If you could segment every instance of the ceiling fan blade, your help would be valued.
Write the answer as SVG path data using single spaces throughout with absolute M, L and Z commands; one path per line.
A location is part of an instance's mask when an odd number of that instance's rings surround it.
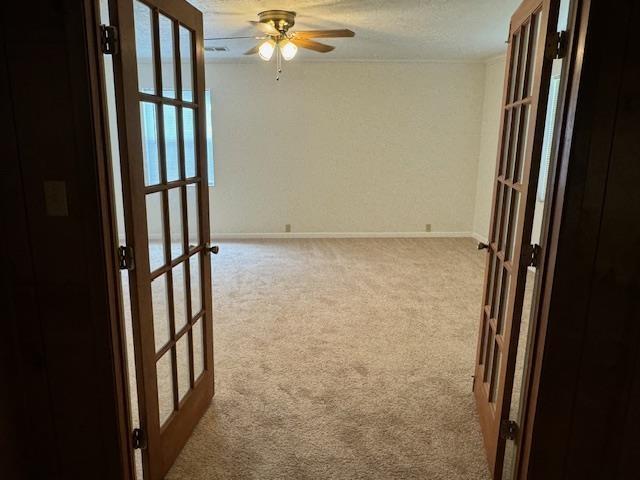
M 257 54 L 259 50 L 259 46 L 257 45 L 252 48 L 248 50 L 243 54 L 246 55 L 252 55 Z
M 297 31 L 293 33 L 296 38 L 331 38 L 350 37 L 354 37 L 355 33 L 348 29 L 341 29 L 337 30 L 323 30 L 301 31 Z
M 260 30 L 264 33 L 268 35 L 276 36 L 280 35 L 280 33 L 271 23 L 267 23 L 256 21 L 250 21 L 251 24 Z
M 307 39 L 294 37 L 294 38 L 290 40 L 292 43 L 299 47 L 315 51 L 322 53 L 326 53 L 331 51 L 335 49 L 335 47 L 324 44 Z

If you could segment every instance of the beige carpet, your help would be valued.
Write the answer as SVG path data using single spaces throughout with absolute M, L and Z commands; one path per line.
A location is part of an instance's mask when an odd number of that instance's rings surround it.
M 471 389 L 485 255 L 468 239 L 325 239 L 221 242 L 221 253 L 214 258 L 214 272 L 216 397 L 168 475 L 170 479 L 488 479 L 488 474 Z

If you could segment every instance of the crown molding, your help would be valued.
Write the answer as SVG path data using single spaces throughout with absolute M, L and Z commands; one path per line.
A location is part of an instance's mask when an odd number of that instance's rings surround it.
M 451 64 L 474 65 L 485 64 L 487 60 L 481 59 L 361 59 L 355 58 L 351 59 L 336 58 L 332 59 L 317 59 L 319 60 L 305 59 L 295 60 L 291 63 L 307 63 L 311 64 L 338 63 L 347 64 L 352 63 L 359 64 L 363 63 L 376 64 Z M 236 64 L 240 65 L 263 64 L 253 60 L 249 60 L 241 58 L 235 58 L 217 59 L 205 58 L 205 64 Z

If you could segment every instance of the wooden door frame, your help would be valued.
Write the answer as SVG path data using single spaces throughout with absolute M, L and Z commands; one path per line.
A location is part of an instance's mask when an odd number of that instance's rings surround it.
M 548 321 L 549 299 L 553 286 L 553 274 L 557 252 L 557 248 L 569 155 L 573 134 L 573 125 L 583 60 L 582 53 L 584 49 L 591 0 L 573 0 L 567 24 L 567 46 L 565 74 L 560 87 L 558 104 L 559 108 L 553 140 L 555 148 L 550 166 L 547 196 L 549 200 L 545 203 L 541 233 L 541 262 L 538 268 L 540 278 L 536 282 L 536 289 L 533 294 L 529 351 L 525 353 L 525 369 L 523 379 L 523 402 L 520 407 L 519 429 L 516 439 L 516 462 L 513 480 L 526 480 L 528 476 L 528 464 L 531 452 L 533 428 L 535 421 L 536 404 Z
M 100 0 L 83 0 L 85 15 L 85 28 L 91 81 L 93 86 L 92 97 L 99 177 L 98 181 L 102 218 L 103 236 L 110 309 L 110 318 L 111 340 L 113 355 L 113 366 L 117 396 L 117 419 L 120 443 L 119 448 L 122 468 L 121 472 L 123 480 L 135 479 L 134 447 L 132 434 L 131 411 L 127 357 L 125 319 L 119 273 L 119 262 L 117 250 L 119 244 L 114 192 L 114 184 L 107 101 L 105 78 L 105 68 L 101 44 L 102 40 L 100 10 Z
M 523 376 L 523 402 L 520 407 L 519 429 L 516 438 L 516 460 L 513 480 L 527 480 L 527 468 L 531 451 L 532 431 L 535 420 L 536 399 L 540 380 L 540 365 L 544 352 L 544 342 L 548 319 L 549 295 L 551 291 L 560 224 L 567 166 L 566 155 L 571 146 L 573 130 L 573 119 L 583 58 L 581 54 L 584 49 L 585 37 L 587 29 L 590 0 L 572 0 L 567 25 L 567 50 L 563 67 L 564 77 L 560 86 L 557 114 L 553 142 L 556 146 L 550 164 L 548 187 L 546 196 L 549 200 L 545 203 L 541 233 L 541 241 L 540 264 L 537 268 L 539 277 L 536 281 L 532 302 L 531 325 L 529 350 L 525 352 L 525 370 Z
M 538 365 L 544 353 L 544 339 L 546 332 L 548 308 L 548 295 L 552 286 L 553 271 L 555 263 L 557 244 L 557 232 L 560 222 L 556 212 L 561 208 L 564 192 L 564 182 L 559 176 L 563 170 L 566 175 L 566 162 L 561 164 L 561 150 L 571 147 L 573 124 L 572 119 L 575 112 L 575 104 L 577 85 L 582 65 L 582 58 L 577 52 L 582 50 L 587 26 L 583 18 L 578 18 L 581 12 L 588 11 L 590 0 L 572 0 L 567 25 L 567 46 L 565 73 L 559 92 L 558 105 L 558 115 L 552 141 L 556 147 L 550 162 L 548 189 L 545 196 L 549 200 L 545 203 L 541 231 L 541 258 L 540 277 L 536 283 L 536 290 L 533 295 L 529 352 L 525 352 L 525 368 L 522 387 L 523 391 L 520 422 L 520 430 L 516 443 L 516 458 L 514 480 L 525 479 L 532 438 L 532 427 L 535 417 L 535 401 L 540 379 Z
M 637 306 L 638 224 L 633 222 L 639 211 L 637 181 L 640 169 L 637 159 L 638 145 L 637 126 L 640 119 L 637 98 L 640 59 L 636 29 L 640 15 L 640 3 L 628 0 L 615 0 L 611 2 L 591 2 L 589 13 L 583 12 L 582 19 L 590 24 L 580 54 L 584 59 L 577 84 L 571 149 L 567 144 L 561 161 L 566 170 L 560 175 L 563 194 L 557 213 L 564 221 L 558 235 L 553 291 L 549 291 L 544 357 L 539 362 L 540 385 L 536 393 L 531 452 L 525 478 L 545 479 L 594 478 L 620 479 L 637 478 L 640 376 L 639 347 L 640 331 Z
M 11 381 L 2 384 L 12 396 L 2 414 L 13 417 L 9 425 L 19 427 L 10 441 L 13 448 L 2 454 L 2 472 L 10 478 L 73 478 L 89 467 L 96 468 L 95 478 L 127 478 L 126 399 L 119 352 L 122 346 L 118 339 L 111 266 L 114 258 L 107 244 L 110 222 L 105 181 L 106 168 L 101 123 L 101 111 L 95 3 L 66 1 L 35 5 L 22 2 L 5 2 L 0 8 L 0 67 L 5 101 L 0 109 L 3 132 L 3 200 L 7 200 L 3 249 L 9 262 L 2 277 L 7 283 L 3 321 L 10 341 L 13 332 L 16 346 L 2 352 L 11 355 Z M 47 213 L 42 184 L 51 178 L 62 183 L 67 212 Z M 6 466 L 4 454 L 12 452 L 17 455 Z M 29 17 L 30 30 L 25 32 L 23 19 Z
M 547 81 L 550 77 L 553 60 L 547 54 L 547 43 L 556 31 L 560 0 L 524 0 L 512 16 L 509 28 L 509 47 L 506 64 L 501 105 L 500 140 L 497 156 L 491 214 L 491 224 L 485 273 L 482 309 L 478 338 L 474 380 L 474 394 L 482 428 L 485 450 L 491 474 L 498 478 L 502 473 L 506 440 L 501 433 L 501 422 L 509 417 L 514 377 L 515 364 L 522 312 L 527 270 L 525 261 L 531 236 L 540 162 L 532 160 L 541 156 L 549 88 Z M 498 384 L 492 410 L 490 394 L 486 392 L 485 381 L 487 364 L 482 359 L 490 345 L 484 345 L 485 339 L 498 343 L 498 321 L 491 327 L 491 314 L 495 305 L 495 298 L 488 298 L 490 284 L 496 294 L 500 291 L 499 303 L 503 302 L 502 294 L 503 284 L 498 290 L 497 285 L 502 283 L 506 259 L 499 256 L 500 246 L 494 242 L 502 243 L 504 215 L 510 211 L 503 206 L 497 205 L 498 197 L 511 198 L 501 191 L 507 187 L 509 157 L 516 154 L 522 147 L 522 178 L 514 177 L 521 185 L 520 195 L 526 194 L 519 202 L 519 209 L 513 233 L 515 237 L 510 259 L 508 291 L 509 296 L 504 314 L 502 340 L 505 346 L 501 351 L 502 358 L 496 380 L 490 379 L 490 386 L 495 380 Z M 512 153 L 512 143 L 513 125 L 507 126 L 507 109 L 517 104 L 524 104 L 524 100 L 515 102 L 517 91 L 511 89 L 513 81 L 519 89 L 518 81 L 521 74 L 525 86 L 527 70 L 520 72 L 521 67 L 527 68 L 520 58 L 525 49 L 518 43 L 519 52 L 513 52 L 513 38 L 534 15 L 538 15 L 538 35 L 535 56 L 529 67 L 534 84 L 530 86 L 529 121 L 526 125 L 525 144 L 520 147 L 522 120 L 517 116 L 519 124 L 516 151 Z M 513 158 L 514 172 L 518 169 L 517 158 Z M 530 61 L 531 52 L 527 51 L 526 62 Z M 499 179 L 504 166 L 504 180 Z M 495 278 L 496 285 L 491 282 L 491 274 Z M 507 252 L 508 238 L 504 243 Z M 510 133 L 506 141 L 505 131 Z M 485 360 L 496 362 L 487 356 Z M 489 335 L 492 328 L 495 336 Z M 485 311 L 489 303 L 490 312 Z
M 156 105 L 158 128 L 158 144 L 163 145 L 163 121 L 161 93 L 146 95 L 139 93 L 136 51 L 135 43 L 119 41 L 119 53 L 114 58 L 114 77 L 118 123 L 122 128 L 118 128 L 123 196 L 126 228 L 126 244 L 138 252 L 135 261 L 137 271 L 152 273 L 149 264 L 147 223 L 138 219 L 147 218 L 146 205 L 147 189 L 156 187 L 145 186 L 143 167 L 132 160 L 142 151 L 142 133 L 140 127 L 140 97 L 145 96 Z M 150 452 L 143 456 L 143 468 L 153 478 L 164 476 L 191 433 L 191 423 L 168 420 L 160 426 L 157 392 L 156 348 L 149 347 L 145 340 L 154 339 L 154 326 L 152 318 L 151 280 L 139 279 L 136 273 L 129 276 L 133 332 L 140 422 Z M 182 190 L 189 184 L 198 184 L 199 236 L 201 245 L 207 244 L 210 235 L 209 200 L 207 178 L 205 120 L 205 81 L 202 13 L 188 3 L 169 0 L 140 0 L 147 6 L 183 23 L 192 31 L 193 101 L 167 101 L 166 104 L 198 107 L 196 125 L 204 127 L 195 131 L 197 144 L 195 153 L 198 176 L 159 184 L 160 190 L 169 192 L 169 185 L 179 184 L 182 203 L 181 211 L 183 235 L 187 234 L 185 225 L 187 206 Z M 202 323 L 204 346 L 204 370 L 202 376 L 194 380 L 187 403 L 180 407 L 180 414 L 199 418 L 204 414 L 214 393 L 213 372 L 213 340 L 208 323 L 212 325 L 213 307 L 211 293 L 211 265 L 207 249 L 198 245 L 195 250 L 188 250 L 177 258 L 188 263 L 191 255 L 198 255 L 201 274 L 201 297 L 204 314 L 195 320 L 189 319 L 187 333 L 198 321 Z M 120 38 L 135 38 L 133 0 L 109 0 L 110 23 L 117 26 Z M 160 61 L 160 43 L 155 23 L 152 29 L 155 61 Z M 163 199 L 165 246 L 168 241 L 169 217 L 167 200 Z M 174 57 L 179 62 L 178 29 L 176 25 L 173 35 Z M 175 345 L 165 353 L 172 356 L 174 379 L 176 375 Z M 155 86 L 160 89 L 162 73 L 156 64 Z M 170 345 L 175 339 L 173 312 L 169 312 L 171 326 Z M 165 170 L 163 146 L 159 152 L 160 172 Z M 176 76 L 176 93 L 182 79 Z M 180 127 L 182 120 L 178 115 L 176 128 Z M 183 152 L 179 154 L 181 169 L 183 164 Z M 176 258 L 167 265 L 171 271 Z M 170 292 L 168 307 L 173 300 Z M 119 12 L 132 13 L 119 16 Z M 192 366 L 192 352 L 189 362 Z
M 550 208 L 555 219 L 545 227 L 549 232 L 549 241 L 547 245 L 547 253 L 544 257 L 546 274 L 538 312 L 535 318 L 537 329 L 530 360 L 531 366 L 523 386 L 527 389 L 525 421 L 522 426 L 518 456 L 517 479 L 528 479 L 527 467 L 531 451 L 532 431 L 535 422 L 536 404 L 546 337 L 550 293 L 553 286 L 553 271 L 557 249 L 566 177 L 573 130 L 573 117 L 576 107 L 589 13 L 591 0 L 576 0 L 579 4 L 577 21 L 572 33 L 568 58 L 570 62 L 570 76 L 565 107 L 567 112 L 560 130 L 562 150 L 558 155 L 558 163 L 554 171 L 554 191 L 550 192 L 553 204 Z M 117 265 L 117 258 L 113 249 L 116 232 L 109 148 L 105 134 L 108 130 L 102 75 L 102 53 L 100 49 L 99 0 L 84 0 L 87 47 L 91 74 L 96 90 L 91 91 L 94 117 L 96 123 L 95 136 L 99 166 L 100 200 L 103 216 L 104 239 L 107 271 Z M 133 451 L 131 432 L 123 321 L 117 279 L 110 275 L 109 284 L 113 287 L 109 292 L 109 301 L 111 305 L 111 323 L 115 386 L 118 395 L 117 420 L 120 431 L 120 443 L 119 448 L 122 461 L 122 479 L 134 478 L 132 457 Z
M 532 477 L 531 462 L 536 434 L 542 383 L 545 375 L 543 369 L 550 325 L 549 321 L 554 291 L 553 281 L 557 270 L 556 262 L 563 233 L 565 211 L 565 197 L 568 193 L 568 178 L 573 155 L 596 156 L 584 142 L 591 141 L 590 135 L 594 135 L 594 150 L 607 147 L 607 143 L 613 134 L 614 122 L 611 111 L 606 111 L 600 106 L 597 112 L 602 114 L 603 132 L 597 135 L 591 133 L 582 125 L 576 131 L 576 122 L 579 116 L 585 118 L 592 114 L 587 111 L 589 104 L 583 111 L 578 113 L 583 103 L 588 104 L 590 100 L 584 100 L 581 89 L 594 89 L 588 82 L 595 82 L 594 78 L 593 66 L 585 70 L 585 62 L 589 62 L 589 56 L 602 54 L 597 47 L 588 45 L 595 40 L 590 39 L 590 22 L 593 9 L 597 10 L 598 5 L 590 0 L 576 0 L 577 4 L 575 15 L 574 31 L 570 44 L 570 63 L 569 84 L 566 96 L 566 117 L 564 121 L 564 131 L 560 141 L 561 146 L 554 175 L 556 188 L 553 197 L 552 219 L 549 233 L 548 272 L 543 288 L 538 319 L 539 329 L 536 336 L 534 354 L 531 362 L 530 387 L 526 401 L 526 421 L 517 473 L 517 480 L 525 480 Z M 618 70 L 611 73 L 611 80 L 604 85 L 606 95 L 616 94 Z M 600 185 L 593 189 L 593 197 L 597 196 L 599 188 L 604 188 L 604 172 L 598 171 L 589 185 Z M 598 222 L 596 198 L 590 198 L 593 218 L 584 228 L 593 228 L 592 222 Z M 617 70 L 623 67 L 619 49 L 610 62 Z M 593 245 L 589 241 L 588 250 L 583 253 L 585 263 L 590 261 Z M 583 270 L 587 267 L 577 269 L 575 264 L 561 266 L 563 270 Z M 574 135 L 579 136 L 582 144 L 574 144 Z M 567 374 L 573 375 L 576 371 L 568 369 Z M 566 408 L 564 398 L 562 407 Z M 575 365 L 566 365 L 572 369 Z
M 119 245 L 117 221 L 115 206 L 113 169 L 111 153 L 109 126 L 103 55 L 101 44 L 102 39 L 100 11 L 100 0 L 83 0 L 84 22 L 87 56 L 90 69 L 92 110 L 95 124 L 94 133 L 98 166 L 99 201 L 102 214 L 103 243 L 105 256 L 110 312 L 111 349 L 113 353 L 114 388 L 117 396 L 116 412 L 119 437 L 120 474 L 123 480 L 135 479 L 134 445 L 132 431 L 130 396 L 126 344 L 125 318 L 122 305 L 123 301 L 119 274 L 119 261 L 117 251 Z M 202 35 L 193 35 L 195 74 L 193 80 L 194 96 L 198 90 L 204 91 L 204 64 L 201 60 L 203 53 Z M 203 272 L 203 288 L 211 289 L 211 269 L 208 255 L 204 253 L 200 256 Z M 213 371 L 212 346 L 211 336 L 205 335 L 205 361 L 205 370 Z M 203 243 L 207 241 L 201 233 L 209 231 L 209 214 L 200 217 L 200 234 Z M 199 190 L 199 202 L 209 202 L 207 185 L 204 181 Z M 212 304 L 210 296 L 202 295 L 203 307 L 208 314 L 212 316 Z M 131 135 L 130 129 L 119 128 L 117 133 L 120 144 L 127 141 L 127 135 Z M 198 134 L 198 148 L 201 153 L 206 151 L 206 137 Z M 207 397 L 197 403 L 197 410 L 203 412 L 210 405 Z M 169 0 L 154 0 L 171 11 L 174 7 Z M 205 123 L 206 108 L 199 108 L 200 122 Z M 117 17 L 116 8 L 110 8 L 111 25 Z M 118 109 L 123 108 L 123 99 L 115 98 Z M 127 154 L 127 149 L 120 149 L 121 161 Z M 137 375 L 141 375 L 140 362 L 136 362 Z M 128 178 L 124 174 L 122 180 L 124 191 Z M 134 222 L 133 227 L 139 229 L 141 222 Z M 209 388 L 213 395 L 213 381 Z M 143 409 L 139 409 L 140 417 L 144 414 Z M 187 436 L 191 433 L 185 431 L 180 433 Z M 118 76 L 114 76 L 114 82 L 118 82 Z M 127 224 L 127 232 L 132 227 Z M 142 392 L 138 390 L 139 400 Z M 132 311 L 136 302 L 132 302 Z M 206 169 L 206 164 L 199 169 Z M 133 25 L 133 17 L 129 19 Z M 115 61 L 114 69 L 118 68 Z

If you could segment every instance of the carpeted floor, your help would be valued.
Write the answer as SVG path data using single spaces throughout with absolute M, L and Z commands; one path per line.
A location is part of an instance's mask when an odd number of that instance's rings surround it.
M 167 477 L 171 479 L 447 479 L 488 479 L 488 473 L 471 390 L 485 255 L 468 239 L 329 239 L 220 242 L 221 252 L 214 259 L 214 272 L 216 397 Z

